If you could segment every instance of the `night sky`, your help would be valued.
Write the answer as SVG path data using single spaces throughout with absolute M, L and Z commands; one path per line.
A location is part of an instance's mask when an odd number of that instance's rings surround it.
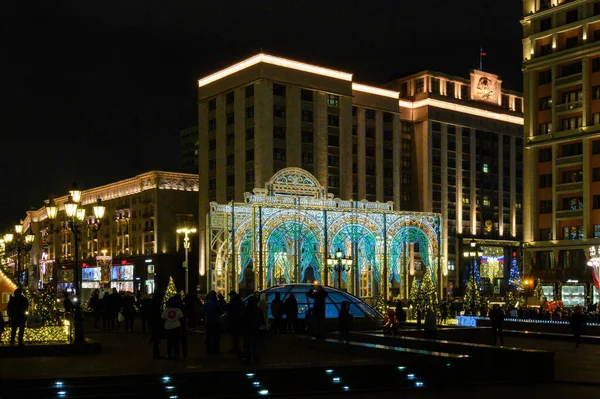
M 74 179 L 83 189 L 105 184 L 153 169 L 177 170 L 179 163 L 179 130 L 197 122 L 196 79 L 260 51 L 314 63 L 353 73 L 357 81 L 376 85 L 392 78 L 427 68 L 467 77 L 469 69 L 477 68 L 480 43 L 488 55 L 484 60 L 484 70 L 499 74 L 507 88 L 521 90 L 521 1 L 491 0 L 436 0 L 302 1 L 280 0 L 267 1 L 151 0 L 101 1 L 24 1 L 3 6 L 0 16 L 2 31 L 0 58 L 1 85 L 0 130 L 0 171 L 4 180 L 0 197 L 0 233 L 15 224 L 31 206 L 39 208 L 49 193 L 65 194 Z

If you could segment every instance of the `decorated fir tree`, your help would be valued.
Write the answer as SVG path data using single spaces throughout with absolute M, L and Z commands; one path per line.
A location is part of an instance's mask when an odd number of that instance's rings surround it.
M 42 325 L 47 326 L 55 326 L 60 324 L 61 314 L 59 308 L 55 290 L 52 288 L 44 290 L 39 290 L 33 301 L 30 301 L 30 308 L 32 304 L 34 308 L 34 315 L 40 316 L 42 319 Z
M 474 299 L 476 309 L 480 302 L 480 293 L 479 288 L 476 281 L 473 280 L 473 278 L 469 278 L 466 283 L 466 285 L 463 300 L 465 306 L 471 308 L 473 304 L 473 295 L 475 296 Z
M 382 295 L 380 295 L 376 297 L 376 301 L 375 306 L 376 310 L 382 314 L 382 315 L 386 315 L 387 313 L 387 305 Z
M 535 283 L 534 296 L 540 300 L 544 297 L 544 295 L 541 282 L 540 279 L 537 279 Z
M 168 285 L 164 295 L 163 302 L 163 310 L 166 306 L 167 301 L 172 297 L 177 295 L 177 290 L 173 279 L 170 275 Z
M 416 278 L 413 278 L 413 280 L 410 289 L 409 295 L 409 299 L 412 305 L 415 307 L 418 296 L 419 291 L 419 287 Z
M 513 257 L 509 273 L 509 289 L 512 291 L 517 291 L 522 289 L 522 283 L 519 269 L 517 261 L 515 257 Z
M 505 303 L 506 308 L 505 311 L 507 313 L 515 307 L 518 299 L 514 292 L 513 291 L 509 291 L 506 296 Z
M 420 293 L 419 297 L 420 307 L 423 313 L 430 309 L 436 309 L 437 301 L 437 295 L 436 290 L 431 278 L 431 274 L 428 267 L 426 269 L 420 289 Z

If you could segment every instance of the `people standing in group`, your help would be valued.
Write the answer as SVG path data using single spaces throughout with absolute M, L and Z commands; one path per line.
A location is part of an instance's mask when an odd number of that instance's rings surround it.
M 297 300 L 293 291 L 286 299 L 284 303 L 284 310 L 286 317 L 286 324 L 287 324 L 286 328 L 288 332 L 296 332 L 298 327 L 297 328 L 298 320 L 298 305 Z
M 223 295 L 224 294 L 219 293 L 217 296 L 217 302 L 221 308 L 222 309 L 226 309 L 227 303 Z
M 14 296 L 11 297 L 7 306 L 7 312 L 10 320 L 11 330 L 10 345 L 14 346 L 17 333 L 17 329 L 19 330 L 18 335 L 18 346 L 24 346 L 23 339 L 25 326 L 27 317 L 26 312 L 29 306 L 29 303 L 27 299 L 22 293 L 22 289 L 18 288 L 14 292 Z
M 585 325 L 585 321 L 581 306 L 577 305 L 574 309 L 570 322 L 575 341 L 576 347 L 578 349 L 581 342 L 581 335 L 583 331 Z
M 101 300 L 100 298 L 100 305 L 99 305 L 101 313 L 103 330 L 105 331 L 109 331 L 111 326 L 111 295 L 109 292 L 105 292 Z
M 271 309 L 271 314 L 273 318 L 272 332 L 277 333 L 282 332 L 282 324 L 284 312 L 284 305 L 281 299 L 279 292 L 276 292 L 273 300 L 270 307 Z
M 316 336 L 324 336 L 324 326 L 326 311 L 326 306 L 325 301 L 328 296 L 328 294 L 321 285 L 316 285 L 318 286 L 312 288 L 307 292 L 307 296 L 315 301 L 314 302 L 311 313 L 312 319 L 314 326 L 314 332 Z
M 248 303 L 242 311 L 241 318 L 242 327 L 244 342 L 244 347 L 243 358 L 252 363 L 258 363 L 259 359 L 260 338 L 260 331 L 265 322 L 264 319 L 264 314 L 262 310 L 258 308 L 256 298 L 253 296 L 248 299 Z
M 223 308 L 219 302 L 215 291 L 210 291 L 205 302 L 204 307 L 205 335 L 205 343 L 206 353 L 212 355 L 220 353 L 220 318 L 223 313 Z
M 90 297 L 89 302 L 89 307 L 92 311 L 92 313 L 94 317 L 94 330 L 98 330 L 99 328 L 99 322 L 101 318 L 101 307 L 99 293 L 99 289 L 95 289 Z
M 120 327 L 120 323 L 118 319 L 121 308 L 121 296 L 118 292 L 116 288 L 113 288 L 113 292 L 110 296 L 110 331 L 118 331 Z
M 489 313 L 489 316 L 492 328 L 494 344 L 493 342 L 494 347 L 499 339 L 499 341 L 501 346 L 505 345 L 504 344 L 503 333 L 503 326 L 505 315 L 503 311 L 498 304 L 494 304 L 492 308 Z
M 171 297 L 166 304 L 166 308 L 160 317 L 165 320 L 164 322 L 164 327 L 167 338 L 167 355 L 169 359 L 177 360 L 179 357 L 179 347 L 181 335 L 181 320 L 184 316 L 178 302 L 181 302 L 175 297 Z
M 153 359 L 159 359 L 163 357 L 160 354 L 160 344 L 164 329 L 164 319 L 162 319 L 162 303 L 164 296 L 161 291 L 156 291 L 153 295 L 148 315 L 149 317 L 148 322 L 151 333 L 150 343 L 153 345 Z
M 232 345 L 231 352 L 241 355 L 240 340 L 242 333 L 242 315 L 245 305 L 239 294 L 235 291 L 232 290 L 229 294 L 230 300 L 227 306 L 227 326 L 228 326 L 232 341 Z
M 122 312 L 124 320 L 124 328 L 126 332 L 133 332 L 134 319 L 136 311 L 135 307 L 135 303 L 133 293 L 127 291 L 124 295 L 122 299 Z
M 353 317 L 350 311 L 350 302 L 346 301 L 341 302 L 341 308 L 338 314 L 338 326 L 340 341 L 343 343 L 348 343 L 350 339 L 350 331 L 353 324 Z

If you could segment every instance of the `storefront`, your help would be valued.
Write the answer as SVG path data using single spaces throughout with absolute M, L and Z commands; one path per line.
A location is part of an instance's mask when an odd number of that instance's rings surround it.
M 547 301 L 551 302 L 555 300 L 555 287 L 554 285 L 542 284 L 542 291 L 544 296 Z
M 111 275 L 110 288 L 116 288 L 120 292 L 134 292 L 134 265 L 126 263 L 124 260 L 121 265 L 112 265 L 111 270 Z
M 584 306 L 586 305 L 586 294 L 587 288 L 585 283 L 581 283 L 574 281 L 568 281 L 560 286 L 560 290 L 563 306 L 570 307 L 579 305 Z
M 67 292 L 72 294 L 74 291 L 74 270 L 67 268 L 63 264 L 57 271 L 57 292 Z
M 101 288 L 101 267 L 93 267 L 84 263 L 82 266 L 82 292 L 81 296 L 83 302 L 87 301 L 91 296 L 94 290 Z
M 155 273 L 154 264 L 150 263 L 149 264 L 147 259 L 146 261 L 147 267 L 146 266 L 147 276 L 145 283 L 144 292 L 149 295 L 153 294 L 155 290 Z

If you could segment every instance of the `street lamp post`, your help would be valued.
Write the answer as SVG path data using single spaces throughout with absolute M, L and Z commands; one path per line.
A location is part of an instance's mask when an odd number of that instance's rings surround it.
M 177 234 L 184 234 L 184 238 L 183 243 L 184 241 L 185 255 L 185 261 L 183 266 L 185 270 L 185 291 L 186 295 L 189 291 L 189 274 L 188 255 L 190 246 L 190 242 L 189 235 L 197 232 L 196 228 L 181 228 L 176 230 Z
M 471 310 L 473 314 L 475 311 L 475 282 L 476 284 L 475 272 L 476 268 L 479 269 L 480 262 L 480 258 L 482 254 L 481 248 L 477 246 L 477 243 L 474 239 L 469 242 L 470 251 L 464 251 L 463 256 L 467 259 L 471 259 L 471 273 L 472 287 Z
M 105 209 L 99 196 L 96 203 L 93 207 L 94 218 L 89 218 L 85 224 L 85 208 L 80 207 L 81 193 L 74 184 L 69 193 L 68 201 L 64 205 L 66 220 L 58 227 L 54 227 L 54 222 L 58 215 L 58 208 L 52 198 L 46 207 L 46 211 L 48 218 L 51 222 L 50 228 L 57 233 L 62 230 L 68 230 L 72 232 L 74 237 L 74 299 L 76 306 L 80 306 L 81 296 L 82 277 L 79 262 L 79 234 L 84 227 L 96 232 L 102 227 L 102 219 L 105 213 Z M 75 332 L 76 342 L 82 343 L 84 340 L 82 323 L 75 321 Z
M 23 225 L 19 224 L 14 226 L 14 234 L 10 232 L 4 235 L 4 241 L 6 246 L 8 250 L 14 250 L 16 254 L 14 276 L 15 279 L 20 280 L 20 260 L 21 252 L 26 252 L 30 250 L 35 239 L 35 235 L 31 228 L 28 233 L 23 234 Z M 23 283 L 26 281 L 20 281 Z
M 342 251 L 338 248 L 335 254 L 335 258 L 327 258 L 327 263 L 331 272 L 336 272 L 336 281 L 337 289 L 341 290 L 341 285 L 342 271 L 348 271 L 351 269 L 353 261 L 350 256 L 344 257 Z

